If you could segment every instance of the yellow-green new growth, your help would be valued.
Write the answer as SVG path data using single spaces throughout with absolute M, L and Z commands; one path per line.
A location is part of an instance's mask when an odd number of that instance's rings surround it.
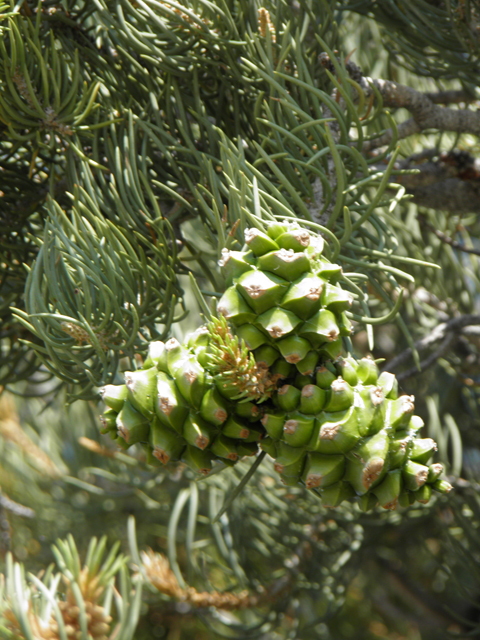
M 252 353 L 248 350 L 244 340 L 232 335 L 224 316 L 218 318 L 213 317 L 208 326 L 210 337 L 209 370 L 217 382 L 231 399 L 237 399 L 246 398 L 250 400 L 262 401 L 269 397 L 276 387 L 275 376 L 271 375 L 266 365 L 261 362 L 257 363 Z

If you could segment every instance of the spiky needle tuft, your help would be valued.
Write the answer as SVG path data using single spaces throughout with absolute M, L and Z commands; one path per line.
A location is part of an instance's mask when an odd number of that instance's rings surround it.
M 276 380 L 271 376 L 267 366 L 260 363 L 256 363 L 253 355 L 246 346 L 244 341 L 233 336 L 229 329 L 226 319 L 222 316 L 218 318 L 213 317 L 208 325 L 208 329 L 211 337 L 209 360 L 209 370 L 213 377 L 229 392 L 233 393 L 238 392 L 231 399 L 239 399 L 243 398 L 262 401 L 269 397 L 276 387 Z

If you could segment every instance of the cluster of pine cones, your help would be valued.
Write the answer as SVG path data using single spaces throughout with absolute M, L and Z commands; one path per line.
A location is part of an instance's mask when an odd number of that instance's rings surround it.
M 300 483 L 319 494 L 325 506 L 338 506 L 343 500 L 356 499 L 363 511 L 378 505 L 389 509 L 429 500 L 433 490 L 446 493 L 452 486 L 440 478 L 443 471 L 442 464 L 427 464 L 437 447 L 433 439 L 417 437 L 423 421 L 413 414 L 414 397 L 398 395 L 398 383 L 393 373 L 380 373 L 373 359 L 342 357 L 342 336 L 351 335 L 351 325 L 346 313 L 352 305 L 351 295 L 338 286 L 342 269 L 323 258 L 323 239 L 293 225 L 272 223 L 265 233 L 255 228 L 245 230 L 246 251 L 224 251 L 220 262 L 228 287 L 217 306 L 218 316 L 192 334 L 183 346 L 174 338 L 166 342 L 152 342 L 142 369 L 124 374 L 126 385 L 104 387 L 102 396 L 108 408 L 102 416 L 103 433 L 108 433 L 124 448 L 143 442 L 149 463 L 163 464 L 180 459 L 197 472 L 207 476 L 216 460 L 230 466 L 243 456 L 253 456 L 261 449 L 271 456 L 283 482 L 288 485 Z

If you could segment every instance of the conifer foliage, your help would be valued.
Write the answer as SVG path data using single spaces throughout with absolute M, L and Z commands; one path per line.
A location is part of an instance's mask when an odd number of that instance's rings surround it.
M 477 92 L 480 12 L 475 2 L 332 0 L 117 0 L 0 0 L 0 548 L 4 561 L 0 576 L 0 636 L 14 640 L 145 640 L 153 638 L 427 639 L 478 633 L 480 415 L 477 390 L 480 383 L 478 210 L 480 205 Z

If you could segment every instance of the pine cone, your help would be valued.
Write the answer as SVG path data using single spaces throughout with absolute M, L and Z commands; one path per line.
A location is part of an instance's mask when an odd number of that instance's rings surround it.
M 248 229 L 244 234 L 249 251 L 224 251 L 220 264 L 229 286 L 217 305 L 221 317 L 196 331 L 183 346 L 176 340 L 152 343 L 143 369 L 125 374 L 126 386 L 106 386 L 102 394 L 108 408 L 102 418 L 103 430 L 125 448 L 135 443 L 144 443 L 149 461 L 164 463 L 181 459 L 197 472 L 208 475 L 215 459 L 230 465 L 245 455 L 255 455 L 260 447 L 275 459 L 275 467 L 286 485 L 301 483 L 319 493 L 325 505 L 336 506 L 346 499 L 356 498 L 364 511 L 378 504 L 387 509 L 396 509 L 397 503 L 428 502 L 433 488 L 443 493 L 452 487 L 439 479 L 443 467 L 427 464 L 436 447 L 434 440 L 417 438 L 423 420 L 413 415 L 414 398 L 399 395 L 395 375 L 385 372 L 380 375 L 373 359 L 342 358 L 342 336 L 349 336 L 352 327 L 345 313 L 352 305 L 352 296 L 338 285 L 342 268 L 322 258 L 323 240 L 300 228 L 274 222 L 266 234 L 256 229 Z

